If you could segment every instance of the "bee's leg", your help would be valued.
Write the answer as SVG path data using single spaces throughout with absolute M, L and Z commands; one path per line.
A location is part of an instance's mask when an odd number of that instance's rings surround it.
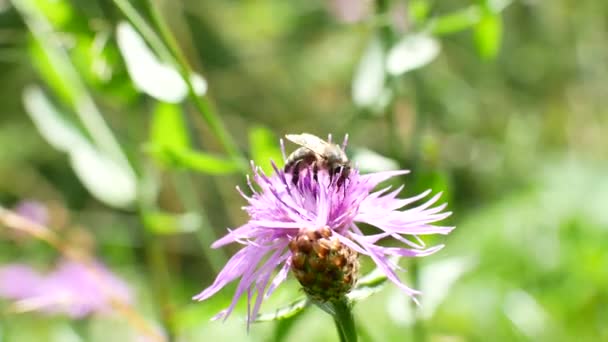
M 299 178 L 299 173 L 301 168 L 300 166 L 301 162 L 299 159 L 297 162 L 296 161 L 292 167 L 291 166 L 292 172 L 292 183 L 295 185 L 297 185 Z
M 318 168 L 317 163 L 314 163 L 313 166 L 313 179 L 318 182 Z

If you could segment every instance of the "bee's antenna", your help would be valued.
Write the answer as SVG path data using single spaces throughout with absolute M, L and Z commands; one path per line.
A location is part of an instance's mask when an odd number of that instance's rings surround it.
M 348 143 L 348 139 L 349 135 L 347 134 L 345 134 L 342 146 L 342 150 L 345 151 Z
M 327 138 L 328 143 L 330 143 L 331 145 L 332 139 L 332 135 L 330 132 L 328 135 L 328 140 Z
M 280 142 L 280 147 L 282 155 L 284 161 L 285 163 L 287 159 L 285 150 L 284 141 L 281 137 Z

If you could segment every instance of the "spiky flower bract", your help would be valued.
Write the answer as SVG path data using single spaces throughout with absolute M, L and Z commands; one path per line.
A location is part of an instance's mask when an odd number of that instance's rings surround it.
M 279 169 L 273 164 L 274 172 L 268 176 L 258 167 L 253 166 L 253 181 L 248 177 L 248 185 L 253 195 L 247 195 L 237 187 L 238 192 L 249 202 L 244 208 L 250 218 L 248 222 L 233 230 L 213 244 L 214 249 L 234 242 L 242 244 L 243 248 L 230 259 L 212 284 L 193 299 L 201 301 L 209 298 L 229 283 L 239 279 L 235 294 L 229 307 L 218 314 L 215 318 L 225 318 L 232 312 L 240 297 L 246 293 L 248 304 L 248 323 L 256 317 L 264 298 L 268 297 L 286 278 L 293 263 L 293 254 L 289 247 L 290 242 L 303 231 L 330 228 L 333 238 L 361 255 L 368 255 L 395 285 L 414 298 L 419 292 L 402 283 L 395 272 L 398 266 L 389 260 L 391 256 L 416 257 L 428 255 L 441 249 L 443 245 L 427 248 L 417 235 L 432 234 L 448 234 L 454 227 L 431 225 L 449 216 L 451 212 L 443 212 L 446 204 L 434 206 L 441 194 L 435 195 L 421 204 L 403 209 L 429 196 L 430 189 L 414 197 L 401 199 L 396 197 L 404 187 L 402 186 L 390 192 L 390 187 L 374 191 L 379 184 L 393 177 L 408 174 L 407 170 L 360 174 L 356 168 L 352 170 L 346 182 L 338 184 L 339 177 L 330 177 L 328 173 L 320 171 L 315 178 L 311 170 L 305 170 L 296 185 L 292 182 L 290 174 Z M 359 227 L 359 222 L 377 227 L 377 233 L 365 235 Z M 393 239 L 406 246 L 400 247 L 384 247 L 378 243 L 385 239 Z

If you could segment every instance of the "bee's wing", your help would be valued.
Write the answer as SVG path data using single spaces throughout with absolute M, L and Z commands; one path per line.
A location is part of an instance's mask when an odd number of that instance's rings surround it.
M 289 140 L 294 143 L 307 148 L 320 155 L 323 155 L 325 151 L 325 147 L 329 144 L 327 142 L 320 138 L 314 135 L 307 133 L 303 133 L 301 134 L 287 134 L 286 137 Z

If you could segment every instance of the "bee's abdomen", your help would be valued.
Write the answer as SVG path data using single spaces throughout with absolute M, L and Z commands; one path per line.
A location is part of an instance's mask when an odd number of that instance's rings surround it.
M 309 149 L 305 147 L 300 147 L 290 154 L 286 160 L 284 169 L 286 172 L 291 171 L 296 164 L 300 164 L 309 165 L 314 162 L 316 158 L 313 152 Z

